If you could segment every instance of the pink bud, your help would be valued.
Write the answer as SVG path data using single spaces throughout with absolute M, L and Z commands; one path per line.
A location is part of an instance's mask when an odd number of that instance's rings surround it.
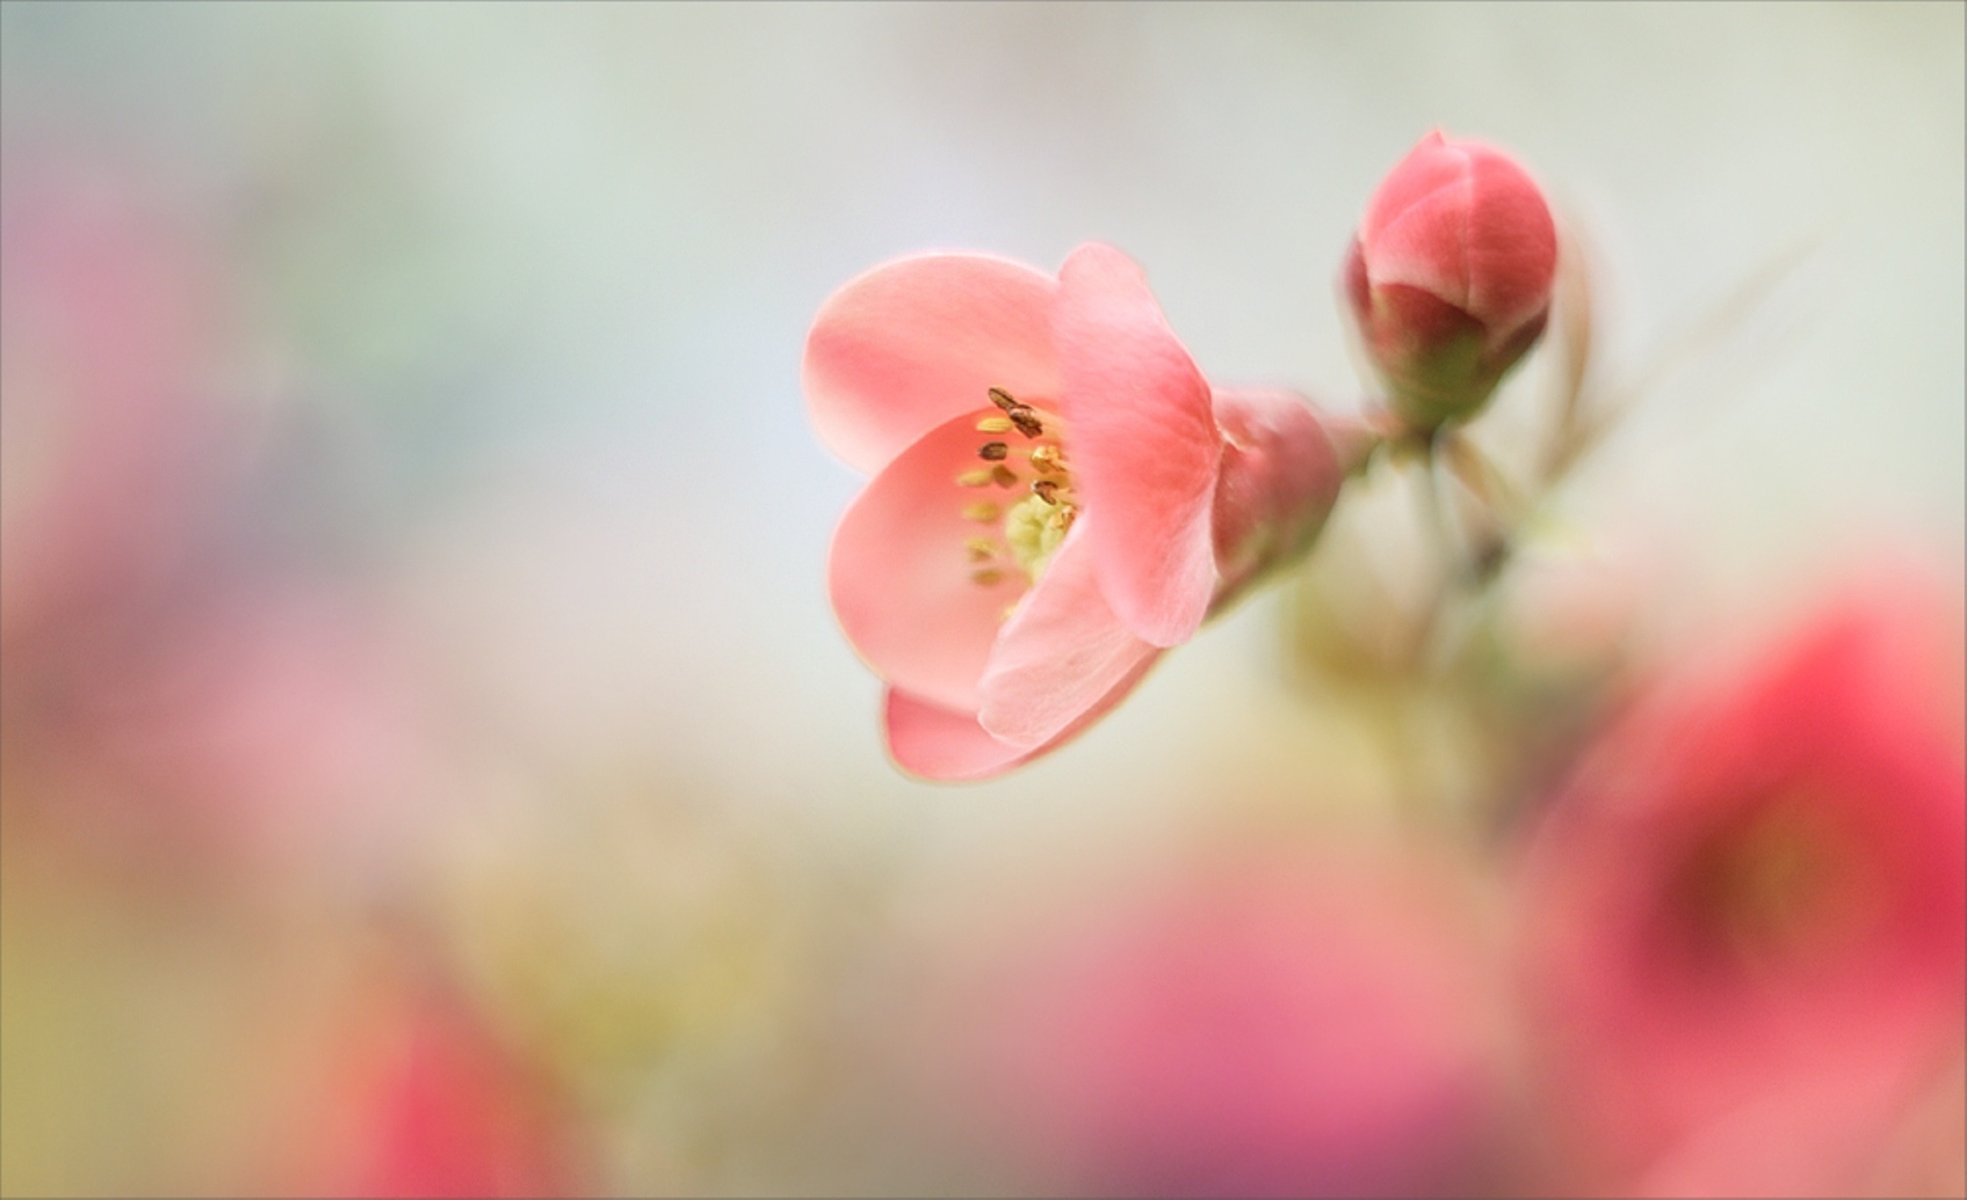
M 1557 256 L 1555 226 L 1539 187 L 1515 161 L 1492 146 L 1449 139 L 1437 131 L 1426 136 L 1386 177 L 1368 206 L 1345 269 L 1346 297 L 1371 357 L 1389 387 L 1394 405 L 1405 417 L 1427 428 L 1470 415 L 1485 401 L 1500 379 L 1543 331 L 1550 300 Z

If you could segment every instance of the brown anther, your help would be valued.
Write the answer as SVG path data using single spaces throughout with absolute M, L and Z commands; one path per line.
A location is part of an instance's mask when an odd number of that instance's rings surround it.
M 1029 458 L 1033 467 L 1042 474 L 1051 474 L 1061 469 L 1060 456 L 1056 446 L 1047 444 L 1036 447 L 1030 452 Z
M 1013 471 L 999 463 L 991 469 L 990 478 L 1000 487 L 1008 489 L 1015 486 L 1019 481 L 1019 476 Z
M 973 538 L 966 541 L 966 550 L 971 561 L 976 562 L 989 562 L 997 556 L 997 543 L 989 539 L 983 538 Z
M 956 478 L 957 485 L 965 487 L 981 487 L 993 482 L 994 472 L 989 469 L 981 468 L 960 473 Z
M 1029 438 L 1039 437 L 1044 431 L 1044 427 L 1033 411 L 1028 407 L 1021 405 L 1007 410 L 1007 417 L 1020 433 Z
M 993 462 L 1000 462 L 1008 458 L 1009 448 L 1005 442 L 990 442 L 985 444 L 980 448 L 979 455 L 983 460 Z
M 1032 492 L 1049 505 L 1054 505 L 1058 504 L 1057 495 L 1060 486 L 1055 480 L 1037 480 L 1032 485 Z
M 1056 516 L 1062 531 L 1069 530 L 1076 518 L 1077 509 L 1073 505 L 1062 506 Z
M 1020 406 L 1016 400 L 1007 392 L 1000 388 L 992 387 L 988 389 L 989 398 L 995 406 L 1007 413 Z
M 986 523 L 997 520 L 1002 514 L 1001 506 L 992 501 L 981 501 L 967 506 L 961 511 L 964 518 L 975 522 Z
M 1000 569 L 995 567 L 984 567 L 971 572 L 970 579 L 981 586 L 992 586 L 1002 581 L 1005 573 Z

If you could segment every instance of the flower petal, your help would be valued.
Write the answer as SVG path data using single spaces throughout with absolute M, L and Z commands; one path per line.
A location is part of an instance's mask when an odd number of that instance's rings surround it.
M 1074 723 L 1044 745 L 1028 750 L 1000 741 L 985 731 L 973 713 L 950 710 L 893 687 L 885 695 L 883 719 L 891 757 L 899 768 L 920 778 L 952 782 L 977 781 L 995 777 L 1066 744 L 1104 715 L 1133 689 L 1160 655 L 1158 650 L 1149 654 Z
M 901 769 L 917 777 L 955 782 L 979 780 L 998 775 L 1026 761 L 1038 752 L 1001 743 L 983 730 L 973 713 L 948 709 L 901 690 L 890 688 L 885 695 L 883 718 L 891 757 Z
M 975 710 L 978 684 L 1006 608 L 1019 598 L 1026 578 L 1015 566 L 1004 564 L 1002 581 L 984 586 L 971 577 L 981 566 L 966 555 L 965 543 L 972 538 L 997 536 L 1000 526 L 967 519 L 963 511 L 973 503 L 1000 503 L 1008 494 L 996 488 L 964 488 L 956 482 L 957 473 L 980 466 L 976 453 L 985 436 L 974 431 L 972 413 L 944 423 L 891 460 L 845 512 L 833 539 L 829 564 L 829 588 L 838 619 L 854 648 L 884 680 L 942 705 Z
M 822 441 L 845 462 L 871 474 L 921 436 L 953 416 L 988 405 L 987 390 L 997 386 L 1022 399 L 1051 400 L 1059 390 L 1049 322 L 1058 282 L 1032 267 L 995 257 L 951 254 L 908 257 L 874 268 L 843 286 L 822 305 L 807 340 L 802 376 L 810 413 Z
M 1469 307 L 1492 326 L 1492 338 L 1499 340 L 1543 312 L 1549 305 L 1558 252 L 1555 223 L 1540 190 L 1524 169 L 1506 156 L 1489 151 L 1472 157 L 1472 183 L 1478 209 L 1470 215 L 1467 254 L 1470 281 Z
M 1158 646 L 1173 646 L 1191 637 L 1205 615 L 1215 580 L 1209 511 L 1222 447 L 1212 414 L 1210 389 L 1165 320 L 1139 268 L 1119 250 L 1092 243 L 1074 252 L 1063 268 L 1054 328 L 1064 386 L 1063 403 L 1075 480 L 1100 525 L 1093 552 L 1100 585 L 1115 614 L 1138 636 Z
M 1157 650 L 1121 623 L 1103 596 L 1097 576 L 1091 525 L 1099 517 L 1089 514 L 1059 550 L 1038 583 L 1003 628 L 991 652 L 980 687 L 979 723 L 989 734 L 1013 746 L 1031 748 L 1046 744 L 1090 711 Z
M 1466 155 L 1448 143 L 1446 136 L 1438 129 L 1423 136 L 1402 160 L 1389 171 L 1369 201 L 1367 210 L 1360 223 L 1360 239 L 1374 244 L 1388 227 L 1433 193 L 1464 180 L 1467 173 Z
M 1470 273 L 1467 243 L 1474 192 L 1466 163 L 1460 163 L 1461 175 L 1416 199 L 1366 244 L 1367 270 L 1375 289 L 1404 284 L 1430 295 L 1455 309 L 1469 308 Z

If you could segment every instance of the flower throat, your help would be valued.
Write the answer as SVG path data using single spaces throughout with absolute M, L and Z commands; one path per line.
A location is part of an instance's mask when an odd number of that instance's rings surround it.
M 1047 437 L 1046 418 L 1001 388 L 991 387 L 987 395 L 998 412 L 984 416 L 975 423 L 978 432 L 992 436 L 976 452 L 981 465 L 963 470 L 955 481 L 965 488 L 1023 489 L 1026 494 L 1014 501 L 982 500 L 967 504 L 963 516 L 981 525 L 999 525 L 992 534 L 974 537 L 966 541 L 966 552 L 973 567 L 970 578 L 979 586 L 994 586 L 1004 581 L 1013 566 L 1035 584 L 1064 540 L 1079 511 L 1070 473 L 1056 436 Z M 1015 446 L 1008 436 L 1014 433 L 1023 440 Z

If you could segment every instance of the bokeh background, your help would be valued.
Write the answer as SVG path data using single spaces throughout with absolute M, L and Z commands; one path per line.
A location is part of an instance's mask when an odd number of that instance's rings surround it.
M 1535 806 L 1630 687 L 1771 637 L 1879 562 L 1941 596 L 1939 626 L 1958 629 L 1967 405 L 1967 72 L 1960 5 L 735 4 L 671 5 L 7 4 L 0 11 L 4 311 L 0 667 L 0 1189 L 10 1194 L 800 1194 L 1066 1190 L 1959 1192 L 1960 1047 L 1945 1039 L 1892 1053 L 1909 1074 L 1840 1175 L 1711 1140 L 1691 1160 L 1597 1146 L 1547 1111 L 1616 1101 L 1572 1090 L 1555 1106 L 1521 1031 L 1513 835 L 1493 814 Z M 874 262 L 926 248 L 981 248 L 1051 267 L 1081 240 L 1111 240 L 1144 263 L 1174 326 L 1212 378 L 1295 385 L 1340 410 L 1367 399 L 1333 292 L 1350 229 L 1379 175 L 1434 126 L 1506 144 L 1529 164 L 1592 253 L 1596 375 L 1639 403 L 1542 512 L 1517 564 L 1470 622 L 1511 661 L 1513 708 L 1393 669 L 1377 625 L 1425 590 L 1427 564 L 1397 475 L 1362 483 L 1311 567 L 1211 627 L 1081 742 L 1003 781 L 952 789 L 905 780 L 883 758 L 874 681 L 837 633 L 822 584 L 829 532 L 860 481 L 817 445 L 797 385 L 805 329 L 830 291 Z M 1533 360 L 1477 432 L 1502 460 L 1541 427 L 1552 367 Z M 1958 680 L 1957 638 L 1918 660 Z

